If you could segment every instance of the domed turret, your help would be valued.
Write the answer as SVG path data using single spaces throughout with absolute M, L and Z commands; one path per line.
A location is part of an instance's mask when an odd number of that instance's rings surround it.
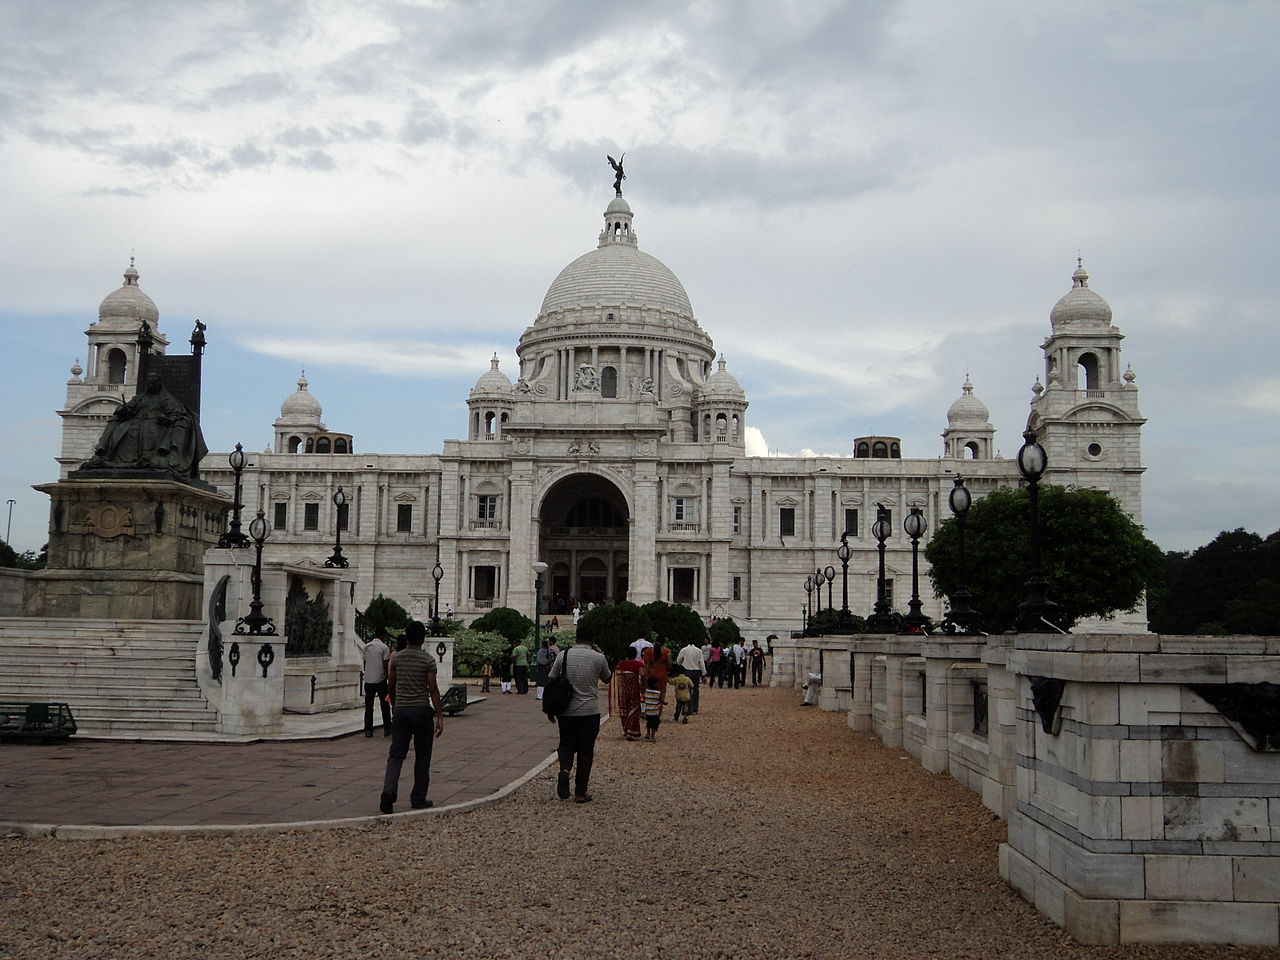
M 124 282 L 122 286 L 105 297 L 101 302 L 99 308 L 99 321 L 128 321 L 135 324 L 143 320 L 147 321 L 154 330 L 159 318 L 158 308 L 152 299 L 140 289 L 138 283 L 139 275 L 131 256 L 129 266 L 123 276 Z
M 745 394 L 740 384 L 734 376 L 727 371 L 725 358 L 722 353 L 719 359 L 717 369 L 706 381 L 699 390 L 699 399 L 719 398 L 744 399 Z
M 292 423 L 321 426 L 322 407 L 318 400 L 308 390 L 308 383 L 303 370 L 297 382 L 297 389 L 282 402 L 280 410 L 280 420 L 288 420 Z
M 989 411 L 986 405 L 973 394 L 973 387 L 968 374 L 962 388 L 962 396 L 951 405 L 947 412 L 948 424 L 953 427 L 966 424 L 989 425 Z
M 745 452 L 745 431 L 744 412 L 748 405 L 741 386 L 734 376 L 727 371 L 725 359 L 722 354 L 718 361 L 718 369 L 699 387 L 694 413 L 701 425 L 700 439 L 704 442 L 727 443 L 735 447 L 738 452 Z
M 942 434 L 944 441 L 944 456 L 959 459 L 991 459 L 994 447 L 994 428 L 989 420 L 989 411 L 986 405 L 973 394 L 973 385 L 967 373 L 961 396 L 949 408 L 947 413 L 948 425 Z
M 513 393 L 513 386 L 510 380 L 499 370 L 499 359 L 496 352 L 491 359 L 491 368 L 480 377 L 470 392 L 471 397 L 492 395 L 505 396 Z
M 1067 324 L 1090 323 L 1109 325 L 1112 319 L 1112 309 L 1104 299 L 1088 287 L 1088 274 L 1082 266 L 1082 260 L 1078 257 L 1078 265 L 1072 276 L 1072 288 L 1055 304 L 1050 315 L 1051 323 L 1055 331 Z

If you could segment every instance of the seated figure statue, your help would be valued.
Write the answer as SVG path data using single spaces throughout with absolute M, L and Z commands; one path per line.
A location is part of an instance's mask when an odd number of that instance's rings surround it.
M 96 446 L 94 456 L 83 465 L 87 469 L 101 469 L 164 473 L 176 479 L 185 480 L 195 477 L 200 459 L 208 452 L 197 421 L 191 410 L 163 387 L 160 375 L 153 371 L 147 377 L 145 391 L 137 394 L 114 413 Z

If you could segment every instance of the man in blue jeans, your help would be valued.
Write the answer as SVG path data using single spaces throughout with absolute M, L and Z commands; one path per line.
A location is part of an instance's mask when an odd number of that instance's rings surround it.
M 413 788 L 410 795 L 411 806 L 415 809 L 425 809 L 434 805 L 427 798 L 430 762 L 434 736 L 442 736 L 443 724 L 435 658 L 422 649 L 427 630 L 420 621 L 411 621 L 403 632 L 408 646 L 396 653 L 389 670 L 389 695 L 394 708 L 391 741 L 380 803 L 381 813 L 393 814 L 401 771 L 412 739 L 415 753 Z

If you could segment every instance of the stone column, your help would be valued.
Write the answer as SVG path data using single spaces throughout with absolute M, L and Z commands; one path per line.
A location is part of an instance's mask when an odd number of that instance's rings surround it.
M 628 593 L 633 603 L 642 604 L 659 598 L 656 550 L 656 534 L 658 519 L 655 509 L 658 483 L 654 464 L 650 462 L 637 462 L 635 466 L 634 499 L 634 516 L 631 522 L 628 557 L 629 569 Z

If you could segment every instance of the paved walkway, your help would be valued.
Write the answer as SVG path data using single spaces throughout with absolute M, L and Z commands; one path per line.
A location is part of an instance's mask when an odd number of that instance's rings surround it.
M 169 827 L 327 821 L 376 815 L 389 742 L 378 730 L 372 740 L 361 733 L 362 710 L 316 718 L 313 729 L 358 731 L 332 739 L 292 739 L 240 744 L 130 742 L 76 739 L 60 744 L 0 744 L 0 833 L 17 825 L 138 825 Z M 545 720 L 532 692 L 527 695 L 494 695 L 445 720 L 444 734 L 434 744 L 430 797 L 438 807 L 486 798 L 539 767 L 556 747 L 557 728 Z M 411 809 L 407 801 L 413 758 L 411 751 L 403 772 L 398 811 Z M 306 723 L 291 717 L 294 737 Z

